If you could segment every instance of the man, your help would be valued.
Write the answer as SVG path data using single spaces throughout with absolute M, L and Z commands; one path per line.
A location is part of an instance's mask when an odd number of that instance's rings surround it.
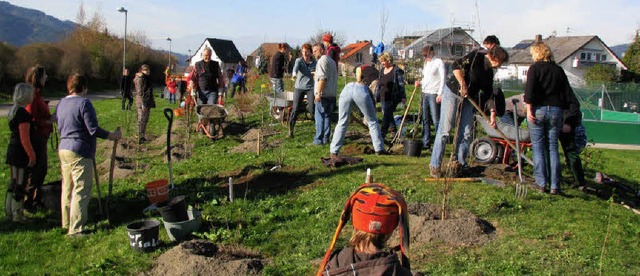
M 494 35 L 488 35 L 483 41 L 483 47 L 488 51 L 494 48 L 495 47 L 500 47 L 500 42 L 498 38 Z
M 273 56 L 271 61 L 269 73 L 270 75 L 270 79 L 274 93 L 284 93 L 284 86 L 283 79 L 285 68 L 285 53 L 287 49 L 287 44 L 283 43 L 278 43 L 278 50 Z
M 333 41 L 333 36 L 329 33 L 325 33 L 322 38 L 322 42 L 323 44 L 326 49 L 326 55 L 333 59 L 333 60 L 336 64 L 336 68 L 337 68 L 339 60 L 340 60 L 340 54 L 341 50 L 339 46 Z
M 123 75 L 121 79 L 120 87 L 120 91 L 122 98 L 122 107 L 121 105 L 122 110 L 125 110 L 125 103 L 128 99 L 128 105 L 126 105 L 126 110 L 131 110 L 131 108 L 133 101 L 133 97 L 131 92 L 132 84 L 132 80 L 130 76 L 129 75 L 128 69 L 125 68 L 123 71 Z
M 315 117 L 316 135 L 315 133 L 313 144 L 318 145 L 323 145 L 329 143 L 330 132 L 331 128 L 331 115 L 335 107 L 338 84 L 337 86 L 338 73 L 336 63 L 331 58 L 324 54 L 325 50 L 323 45 L 319 43 L 313 46 L 313 55 L 318 61 L 316 66 L 314 90 L 315 113 Z
M 208 48 L 203 49 L 203 60 L 196 62 L 192 74 L 191 74 L 193 82 L 197 89 L 199 99 L 201 104 L 216 104 L 218 101 L 218 91 L 225 86 L 221 67 L 218 62 L 211 60 L 212 49 Z
M 421 86 L 422 90 L 422 99 L 421 103 L 422 111 L 422 118 L 423 136 L 422 140 L 424 149 L 430 149 L 432 143 L 431 136 L 431 125 L 433 122 L 434 128 L 434 134 L 437 130 L 439 125 L 441 96 L 444 90 L 450 92 L 448 87 L 445 86 L 445 80 L 446 72 L 444 63 L 440 58 L 436 58 L 434 49 L 432 45 L 427 45 L 422 48 L 421 53 L 425 60 L 422 71 L 423 78 L 415 83 L 416 86 Z
M 339 99 L 339 119 L 334 131 L 334 135 L 330 147 L 330 157 L 337 157 L 340 150 L 343 145 L 351 110 L 351 106 L 355 103 L 363 114 L 369 128 L 369 133 L 371 137 L 374 150 L 377 155 L 384 154 L 384 144 L 376 116 L 376 110 L 368 87 L 371 83 L 366 83 L 363 78 L 363 70 L 376 70 L 370 66 L 368 66 L 363 69 L 359 66 L 356 70 L 356 82 L 349 83 L 343 89 Z
M 491 120 L 490 125 L 495 126 L 496 109 L 492 106 L 494 68 L 498 68 L 502 63 L 508 61 L 508 53 L 501 47 L 494 47 L 486 54 L 476 50 L 471 52 L 461 59 L 457 60 L 452 64 L 453 74 L 456 80 L 455 87 L 450 87 L 452 91 L 459 91 L 459 95 L 447 92 L 442 94 L 440 125 L 436 134 L 430 165 L 430 175 L 435 178 L 440 178 L 442 160 L 444 153 L 445 145 L 448 140 L 449 132 L 453 129 L 455 121 L 459 123 L 457 127 L 458 136 L 454 147 L 457 151 L 452 161 L 456 161 L 452 175 L 457 174 L 455 168 L 461 168 L 467 165 L 466 160 L 472 136 L 472 123 L 474 108 L 470 101 L 470 99 L 481 106 L 486 105 L 490 108 Z M 459 116 L 458 120 L 454 119 Z

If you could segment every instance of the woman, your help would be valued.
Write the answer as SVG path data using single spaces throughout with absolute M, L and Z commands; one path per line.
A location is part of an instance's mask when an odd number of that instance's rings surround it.
M 313 89 L 314 87 L 313 73 L 315 72 L 316 62 L 312 55 L 312 47 L 309 43 L 302 44 L 301 52 L 302 56 L 296 59 L 293 67 L 292 76 L 295 80 L 292 112 L 289 117 L 289 130 L 288 137 L 293 138 L 294 136 L 294 129 L 298 114 L 299 108 L 303 101 L 305 94 L 307 99 L 307 109 L 312 118 L 315 113 Z
M 67 228 L 69 237 L 82 236 L 86 231 L 85 226 L 88 216 L 88 207 L 91 195 L 96 148 L 96 137 L 112 140 L 117 140 L 121 138 L 119 130 L 111 133 L 99 127 L 95 110 L 89 99 L 85 98 L 87 91 L 87 78 L 82 75 L 76 74 L 69 77 L 67 82 L 68 96 L 60 100 L 56 108 L 56 115 L 58 127 L 60 134 L 59 157 L 61 166 L 62 182 L 61 210 L 62 216 L 62 228 Z
M 145 136 L 146 132 L 146 128 L 149 118 L 150 109 L 155 108 L 155 104 L 152 87 L 150 76 L 150 69 L 148 65 L 144 64 L 140 67 L 139 72 L 135 75 L 134 83 L 136 91 L 136 102 L 138 114 L 138 142 L 141 144 L 146 141 L 148 141 Z
M 400 102 L 405 103 L 406 101 L 404 75 L 404 71 L 398 67 L 393 62 L 393 57 L 388 52 L 384 52 L 380 57 L 380 61 L 382 66 L 378 80 L 378 89 L 377 94 L 381 103 L 383 116 L 382 119 L 381 131 L 383 140 L 390 128 L 392 132 L 396 132 L 396 126 L 393 118 L 393 114 Z
M 6 162 L 10 167 L 10 174 L 11 180 L 7 190 L 5 201 L 5 209 L 7 220 L 11 220 L 15 222 L 22 222 L 25 220 L 23 212 L 23 199 L 26 192 L 25 169 L 32 167 L 37 163 L 36 154 L 32 146 L 32 142 L 34 135 L 34 128 L 31 116 L 25 109 L 26 105 L 32 103 L 34 96 L 34 91 L 33 87 L 25 83 L 20 83 L 16 85 L 13 97 L 13 106 L 8 114 L 9 128 L 11 132 L 10 140 L 7 149 Z
M 529 67 L 525 89 L 524 100 L 526 104 L 528 122 L 532 144 L 534 167 L 534 176 L 537 184 L 536 189 L 544 193 L 546 183 L 550 183 L 551 194 L 559 194 L 560 168 L 558 145 L 558 140 L 563 124 L 563 109 L 566 105 L 565 90 L 569 86 L 567 77 L 562 68 L 554 62 L 550 48 L 544 42 L 536 42 L 529 48 L 534 64 Z M 549 176 L 545 171 L 549 167 Z M 544 157 L 548 154 L 548 159 Z
M 38 191 L 43 184 L 48 170 L 48 163 L 47 144 L 49 137 L 53 130 L 50 110 L 42 95 L 45 84 L 48 77 L 44 67 L 37 65 L 28 70 L 26 77 L 26 82 L 34 88 L 34 93 L 33 102 L 26 106 L 26 110 L 30 113 L 35 126 L 33 145 L 34 150 L 36 154 L 36 164 L 26 170 L 25 178 L 28 182 L 27 193 L 24 204 L 25 209 L 33 211 L 37 202 L 39 202 L 39 193 Z
M 345 204 L 340 221 L 330 245 L 318 270 L 316 275 L 411 275 L 409 260 L 406 256 L 406 252 L 409 248 L 408 216 L 406 202 L 400 193 L 381 184 L 364 184 L 353 193 Z M 338 237 L 346 222 L 351 218 L 354 230 L 348 246 L 340 251 L 332 252 Z M 400 246 L 400 255 L 394 250 L 386 249 L 386 244 L 394 230 L 399 226 Z
M 434 49 L 432 45 L 427 45 L 422 48 L 421 53 L 425 59 L 422 71 L 423 76 L 422 81 L 418 80 L 414 85 L 422 87 L 422 99 L 421 103 L 422 113 L 422 118 L 423 136 L 422 140 L 424 148 L 429 149 L 432 143 L 431 136 L 431 125 L 434 124 L 434 135 L 437 130 L 439 125 L 441 96 L 445 90 L 450 90 L 445 85 L 445 79 L 446 73 L 444 63 L 440 58 L 436 58 Z

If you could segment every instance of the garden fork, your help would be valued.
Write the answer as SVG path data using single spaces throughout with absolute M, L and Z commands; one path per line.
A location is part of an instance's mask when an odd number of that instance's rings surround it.
M 511 99 L 514 107 L 513 118 L 514 116 L 514 124 L 516 127 L 516 152 L 518 171 L 518 176 L 519 180 L 516 184 L 515 199 L 526 199 L 527 194 L 528 190 L 528 186 L 524 183 L 522 175 L 522 165 L 520 153 L 520 141 L 519 132 L 518 117 L 517 107 L 518 99 Z

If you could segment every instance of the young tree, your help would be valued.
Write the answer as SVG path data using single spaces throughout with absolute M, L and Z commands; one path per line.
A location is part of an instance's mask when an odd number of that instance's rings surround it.
M 346 41 L 345 36 L 340 33 L 338 33 L 335 31 L 328 30 L 318 29 L 314 35 L 310 37 L 308 43 L 312 45 L 322 42 L 322 38 L 326 33 L 330 33 L 333 37 L 333 42 L 342 47 L 345 43 Z
M 623 63 L 628 66 L 628 70 L 637 74 L 640 74 L 640 40 L 639 35 L 637 30 L 635 35 L 634 42 L 629 46 L 624 55 L 622 59 Z

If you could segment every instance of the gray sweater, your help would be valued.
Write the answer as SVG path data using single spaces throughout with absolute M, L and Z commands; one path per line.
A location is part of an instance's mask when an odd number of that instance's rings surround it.
M 315 82 L 314 93 L 318 93 L 318 84 L 320 80 L 325 80 L 326 82 L 323 90 L 321 94 L 323 98 L 337 97 L 338 83 L 338 75 L 337 66 L 334 60 L 324 54 L 317 62 L 315 78 Z
M 316 69 L 316 60 L 311 60 L 310 64 L 306 64 L 302 58 L 297 58 L 294 65 L 292 72 L 296 77 L 295 86 L 296 89 L 302 89 L 306 90 L 314 88 L 314 82 L 312 74 Z
M 60 133 L 60 142 L 59 149 L 72 151 L 85 158 L 94 159 L 96 150 L 96 136 L 105 139 L 109 136 L 109 132 L 101 128 L 98 124 L 96 112 L 92 104 L 89 99 L 79 96 L 73 95 L 61 99 L 57 106 L 55 115 Z

